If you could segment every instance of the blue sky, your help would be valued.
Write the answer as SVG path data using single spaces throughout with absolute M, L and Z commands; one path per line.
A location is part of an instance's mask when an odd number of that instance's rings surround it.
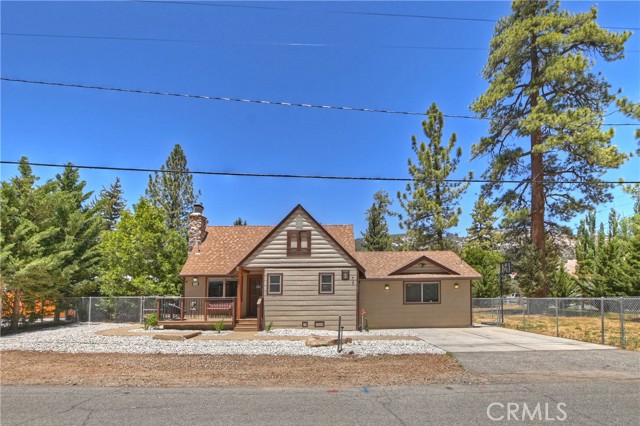
M 202 95 L 424 112 L 433 101 L 446 114 L 471 115 L 468 107 L 488 86 L 480 76 L 495 25 L 482 19 L 495 20 L 509 13 L 509 2 L 233 2 L 198 4 L 145 2 L 2 2 L 2 77 Z M 222 102 L 1 82 L 2 160 L 17 161 L 23 154 L 33 162 L 152 168 L 162 165 L 175 144 L 183 145 L 191 170 L 269 173 L 407 177 L 411 135 L 422 136 L 421 117 Z M 230 224 L 239 216 L 254 224 L 275 224 L 299 202 L 323 224 L 353 223 L 358 237 L 366 226 L 364 215 L 376 190 L 385 188 L 393 197 L 405 184 L 385 182 L 324 181 L 198 176 L 193 178 L 211 224 Z M 627 44 L 627 58 L 611 64 L 596 63 L 609 82 L 632 99 L 640 99 L 640 38 L 634 34 Z M 445 118 L 445 138 L 455 131 L 465 156 L 455 178 L 473 170 L 478 177 L 486 167 L 485 160 L 468 161 L 471 146 L 488 130 L 486 121 Z M 148 174 L 82 170 L 81 175 L 96 192 L 120 176 L 128 203 L 136 202 L 147 186 Z M 640 28 L 640 2 L 600 2 L 598 23 L 603 26 Z M 608 174 L 609 179 L 640 180 L 640 159 L 636 156 L 619 169 Z M 456 231 L 464 235 L 479 186 L 473 183 L 462 200 L 463 215 Z M 632 200 L 618 190 L 614 203 L 597 206 L 603 219 L 613 206 L 626 215 L 632 212 Z M 617 127 L 614 142 L 624 151 L 635 150 L 634 127 Z M 592 2 L 566 2 L 561 6 L 572 11 L 587 11 Z M 35 167 L 34 172 L 45 180 L 60 170 Z M 392 14 L 471 18 L 467 20 L 388 16 Z M 2 180 L 16 175 L 16 166 L 2 165 Z M 614 113 L 606 121 L 618 123 L 631 121 Z M 35 37 L 41 34 L 89 37 L 85 38 Z M 149 40 L 115 40 L 90 37 L 128 38 Z M 397 222 L 390 220 L 391 232 L 398 232 Z M 32 34 L 18 37 L 7 33 Z

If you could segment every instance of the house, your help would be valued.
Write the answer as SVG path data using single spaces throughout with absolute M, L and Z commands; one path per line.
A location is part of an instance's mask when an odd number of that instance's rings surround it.
M 400 252 L 356 252 L 353 225 L 322 225 L 299 204 L 275 226 L 208 226 L 202 205 L 197 205 L 189 218 L 189 256 L 180 274 L 184 284 L 183 297 L 170 303 L 178 312 L 170 312 L 178 323 L 189 320 L 210 322 L 222 317 L 238 329 L 254 330 L 270 323 L 276 328 L 324 328 L 336 330 L 339 315 L 346 330 L 354 330 L 361 326 L 363 309 L 369 326 L 375 328 L 424 327 L 465 327 L 471 325 L 471 281 L 480 278 L 479 274 L 451 251 Z M 167 326 L 171 323 L 163 304 L 162 311 Z

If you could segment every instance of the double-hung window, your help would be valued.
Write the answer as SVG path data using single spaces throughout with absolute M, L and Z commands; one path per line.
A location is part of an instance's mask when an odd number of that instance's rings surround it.
M 267 294 L 272 295 L 282 295 L 283 274 L 267 274 L 267 283 L 268 285 L 267 290 Z
M 404 284 L 404 301 L 406 304 L 421 303 L 440 303 L 440 284 L 437 282 L 412 282 Z
M 334 273 L 319 273 L 319 294 L 334 294 Z

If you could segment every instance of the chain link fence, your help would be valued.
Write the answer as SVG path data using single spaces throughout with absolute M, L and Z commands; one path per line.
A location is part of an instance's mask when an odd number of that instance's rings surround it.
M 152 296 L 150 297 L 89 297 L 65 299 L 66 305 L 75 311 L 79 322 L 115 322 L 120 323 L 135 322 L 142 323 L 146 314 L 156 312 L 157 304 L 157 297 Z
M 600 298 L 542 298 L 505 297 L 501 298 L 473 298 L 473 322 L 482 324 L 499 325 L 513 329 L 595 343 L 617 346 L 634 350 L 640 350 L 640 297 Z

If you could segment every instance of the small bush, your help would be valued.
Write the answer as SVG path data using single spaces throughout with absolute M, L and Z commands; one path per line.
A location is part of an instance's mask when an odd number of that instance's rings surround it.
M 368 332 L 370 331 L 369 322 L 367 317 L 365 317 L 364 320 L 364 329 L 367 333 Z
M 265 325 L 264 329 L 267 333 L 270 332 L 273 326 L 273 321 L 270 321 L 269 323 Z
M 213 327 L 215 331 L 217 331 L 219 334 L 224 328 L 224 320 L 220 320 L 220 321 L 214 323 Z
M 144 319 L 144 329 L 147 330 L 152 327 L 157 327 L 158 325 L 158 317 L 157 313 L 149 313 Z

